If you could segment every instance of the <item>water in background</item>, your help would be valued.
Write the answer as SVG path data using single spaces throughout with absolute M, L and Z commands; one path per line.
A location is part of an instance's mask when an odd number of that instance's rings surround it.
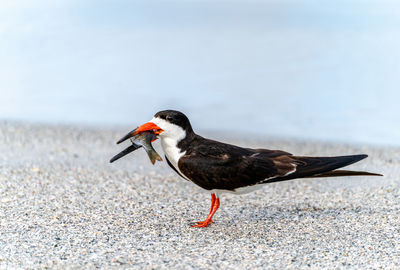
M 99 1 L 49 0 L 27 1 L 0 3 L 0 118 L 58 123 L 84 123 L 98 125 L 129 125 L 133 127 L 150 119 L 156 111 L 168 108 L 182 110 L 188 114 L 195 129 L 246 132 L 278 136 L 363 143 L 400 145 L 400 2 L 380 0 L 372 1 L 353 0 L 347 1 L 272 1 L 223 0 L 215 1 Z

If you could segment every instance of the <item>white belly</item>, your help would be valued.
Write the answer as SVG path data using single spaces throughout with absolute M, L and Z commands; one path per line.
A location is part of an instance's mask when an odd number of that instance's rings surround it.
M 240 195 L 249 193 L 262 188 L 264 186 L 261 184 L 256 184 L 254 185 L 249 186 L 238 188 L 237 188 L 234 190 L 215 189 L 209 191 L 209 192 L 217 194 L 217 196 L 220 194 L 224 193 L 228 193 L 236 195 Z

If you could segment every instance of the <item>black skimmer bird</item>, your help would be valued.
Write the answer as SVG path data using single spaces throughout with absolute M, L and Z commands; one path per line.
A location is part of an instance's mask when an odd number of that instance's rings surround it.
M 300 178 L 346 176 L 364 175 L 373 176 L 382 176 L 378 174 L 360 171 L 337 170 L 343 167 L 359 161 L 368 156 L 363 154 L 331 157 L 318 157 L 296 156 L 284 151 L 278 150 L 256 149 L 245 148 L 204 138 L 194 132 L 188 118 L 182 112 L 171 110 L 157 112 L 153 119 L 124 136 L 118 143 L 122 142 L 142 132 L 149 131 L 159 136 L 167 163 L 177 174 L 211 193 L 211 207 L 207 218 L 203 221 L 195 223 L 194 227 L 206 227 L 213 222 L 212 218 L 220 205 L 220 194 L 226 192 L 237 194 L 247 193 L 269 183 Z

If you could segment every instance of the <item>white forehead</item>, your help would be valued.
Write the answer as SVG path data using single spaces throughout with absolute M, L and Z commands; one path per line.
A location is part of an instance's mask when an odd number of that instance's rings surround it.
M 172 124 L 165 120 L 158 117 L 153 117 L 149 122 L 156 124 L 158 126 L 163 129 L 168 128 L 171 124 L 172 126 Z

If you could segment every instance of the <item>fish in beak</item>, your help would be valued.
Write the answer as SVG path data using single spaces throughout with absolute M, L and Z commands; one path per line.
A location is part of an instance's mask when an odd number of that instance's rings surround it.
M 163 130 L 155 124 L 151 122 L 147 122 L 149 123 L 146 123 L 133 130 L 127 134 L 116 143 L 119 144 L 124 141 L 143 132 L 150 132 L 156 134 L 154 135 L 159 135 Z
M 161 157 L 158 154 L 154 149 L 150 143 L 158 139 L 155 137 L 164 131 L 159 127 L 153 123 L 148 122 L 131 131 L 118 141 L 117 144 L 119 144 L 127 139 L 131 139 L 132 144 L 121 152 L 113 157 L 110 161 L 111 163 L 134 151 L 139 148 L 143 146 L 145 149 L 152 163 L 154 164 L 155 160 L 162 161 Z

